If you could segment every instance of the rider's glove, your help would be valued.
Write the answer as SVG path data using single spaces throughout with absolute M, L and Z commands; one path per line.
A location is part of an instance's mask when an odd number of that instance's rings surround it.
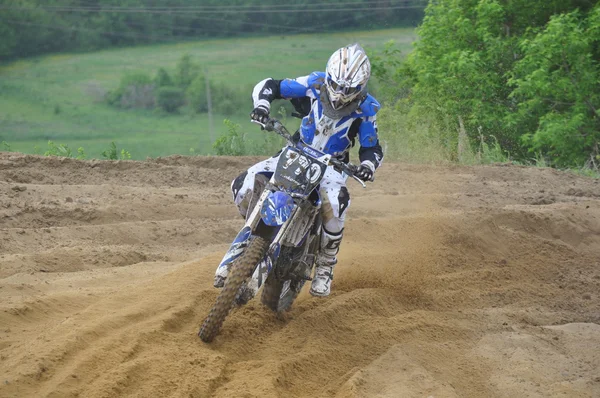
M 373 162 L 367 161 L 363 162 L 362 162 L 355 174 L 358 178 L 365 182 L 374 180 L 374 170 L 375 168 L 372 163 Z
M 251 119 L 263 124 L 265 125 L 269 118 L 269 110 L 263 106 L 258 106 L 252 111 L 250 115 Z

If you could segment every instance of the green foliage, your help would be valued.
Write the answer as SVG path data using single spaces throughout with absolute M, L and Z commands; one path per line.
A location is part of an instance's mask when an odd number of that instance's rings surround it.
M 510 84 L 515 88 L 511 96 L 518 102 L 518 111 L 507 116 L 507 122 L 522 127 L 522 140 L 531 152 L 544 152 L 552 159 L 552 163 L 559 166 L 574 165 L 583 165 L 588 161 L 596 167 L 599 154 L 600 130 L 600 50 L 600 6 L 597 6 L 586 18 L 580 11 L 554 16 L 546 28 L 530 39 L 525 39 L 519 44 L 524 56 L 516 64 Z
M 176 66 L 175 79 L 175 84 L 179 87 L 183 89 L 187 89 L 200 73 L 200 66 L 193 62 L 190 54 L 186 54 L 181 57 Z
M 209 71 L 211 82 L 235 87 L 235 100 L 239 102 L 235 114 L 229 116 L 213 112 L 215 138 L 227 130 L 220 121 L 227 118 L 243 126 L 247 133 L 247 142 L 253 153 L 257 153 L 264 140 L 273 135 L 261 133 L 259 128 L 248 122 L 248 115 L 252 108 L 250 96 L 254 84 L 268 76 L 279 78 L 300 76 L 314 70 L 322 70 L 333 48 L 347 44 L 351 37 L 374 50 L 381 50 L 385 42 L 394 37 L 403 53 L 408 52 L 415 36 L 413 29 L 390 29 L 328 34 L 325 41 L 323 35 L 309 35 L 282 37 L 255 37 L 231 40 L 215 40 L 154 46 L 129 47 L 90 53 L 64 54 L 14 62 L 0 65 L 0 139 L 10 143 L 13 151 L 33 153 L 37 145 L 41 154 L 45 152 L 48 140 L 60 143 L 68 143 L 75 154 L 78 147 L 84 147 L 89 158 L 102 158 L 101 154 L 112 140 L 131 152 L 132 159 L 141 160 L 145 158 L 187 153 L 192 146 L 201 155 L 213 153 L 207 113 L 188 112 L 187 106 L 180 109 L 181 116 L 165 118 L 163 113 L 136 109 L 124 111 L 119 107 L 105 106 L 98 98 L 103 98 L 108 89 L 116 89 L 126 70 L 141 70 L 154 79 L 159 67 L 164 67 L 173 79 L 176 63 L 183 53 L 189 53 Z M 290 131 L 294 131 L 299 120 L 293 118 L 288 122 Z M 53 115 L 53 106 L 60 103 L 61 114 Z M 252 56 L 239 56 L 240 49 L 247 49 Z M 289 105 L 289 101 L 277 101 L 272 106 Z M 97 90 L 97 94 L 89 91 L 90 86 Z M 265 59 L 277 60 L 265 63 Z
M 402 64 L 403 56 L 401 51 L 393 40 L 386 42 L 383 51 L 377 51 L 369 49 L 369 56 L 372 68 L 372 76 L 374 77 L 369 86 L 371 91 L 375 90 L 379 100 L 393 103 L 399 100 L 407 98 L 410 93 L 410 88 L 411 84 L 407 81 L 408 76 L 405 72 Z
M 244 94 L 235 89 L 223 83 L 219 83 L 214 81 L 210 81 L 210 94 L 213 108 L 213 112 L 228 116 L 239 114 L 240 109 L 248 106 L 248 95 L 251 91 L 251 88 L 246 89 Z M 206 77 L 203 73 L 199 73 L 190 85 L 186 92 L 187 100 L 193 110 L 198 113 L 203 113 L 208 112 L 208 101 Z
M 52 141 L 48 141 L 48 148 L 46 152 L 45 151 L 44 156 L 53 156 L 68 157 L 72 157 L 72 151 L 69 147 L 69 146 L 65 144 L 61 144 L 57 145 Z
M 104 159 L 111 160 L 117 160 L 118 158 L 118 154 L 117 147 L 114 141 L 112 142 L 111 142 L 108 149 L 102 152 L 102 156 Z
M 224 84 L 216 84 L 211 82 L 211 94 L 213 102 L 214 111 L 223 115 L 230 116 L 236 113 L 241 109 L 248 105 L 247 97 L 251 90 L 248 90 L 244 96 L 231 87 Z
M 272 155 L 284 146 L 282 138 L 275 134 L 270 132 L 262 131 L 262 135 L 256 143 L 250 142 L 249 138 L 245 132 L 240 131 L 241 126 L 225 118 L 224 123 L 227 131 L 223 134 L 214 142 L 213 147 L 217 155 L 239 156 L 246 155 Z M 285 107 L 279 109 L 280 120 L 285 124 Z
M 424 6 L 408 9 L 395 9 L 369 13 L 367 19 L 364 12 L 347 12 L 346 7 L 347 0 L 329 0 L 328 7 L 336 6 L 345 17 L 331 18 L 332 13 L 319 13 L 314 2 L 307 0 L 294 1 L 295 6 L 305 5 L 309 13 L 301 12 L 284 14 L 267 12 L 256 15 L 256 10 L 277 3 L 260 0 L 246 0 L 242 3 L 236 0 L 206 0 L 200 3 L 193 0 L 170 0 L 166 2 L 151 2 L 143 0 L 108 0 L 85 2 L 78 0 L 2 0 L 2 17 L 0 21 L 0 60 L 24 57 L 59 51 L 90 50 L 115 46 L 121 47 L 134 45 L 214 37 L 236 37 L 260 34 L 285 35 L 308 32 L 347 30 L 349 26 L 355 29 L 370 29 L 383 26 L 416 26 L 422 19 Z M 210 8 L 229 7 L 230 12 L 212 13 L 175 13 L 161 12 L 155 13 L 118 11 L 107 12 L 107 8 L 117 9 L 121 7 L 139 9 L 148 6 L 171 7 L 180 11 L 186 7 L 196 7 L 200 5 Z M 362 0 L 355 7 L 361 9 L 371 7 L 369 0 Z M 237 8 L 232 15 L 231 8 L 241 6 L 250 12 Z M 305 43 L 291 46 L 308 47 Z
M 2 141 L 2 147 L 3 151 L 7 152 L 11 152 L 12 150 L 11 145 L 5 141 Z
M 107 102 L 111 105 L 123 108 L 144 108 L 148 109 L 154 107 L 155 103 L 154 92 L 154 84 L 149 75 L 143 72 L 131 72 L 124 75 L 121 80 L 118 88 L 114 91 L 108 93 L 107 98 Z
M 532 159 L 536 167 L 540 167 L 544 168 L 545 167 L 549 167 L 549 163 L 546 159 L 546 158 L 541 152 L 537 152 L 535 155 L 535 158 Z
M 421 39 L 415 44 L 415 49 L 400 66 L 400 54 L 392 52 L 389 47 L 374 57 L 374 75 L 383 85 L 383 98 L 389 105 L 394 104 L 393 116 L 406 118 L 406 125 L 427 126 L 425 134 L 436 146 L 441 145 L 450 160 L 465 161 L 464 156 L 469 153 L 476 155 L 476 162 L 503 161 L 509 152 L 513 158 L 529 161 L 530 152 L 539 153 L 554 166 L 577 166 L 585 164 L 596 168 L 600 135 L 600 65 L 600 26 L 599 7 L 585 0 L 516 0 L 509 2 L 497 0 L 447 0 L 429 3 L 424 21 L 418 32 Z M 494 141 L 481 141 L 483 132 Z M 467 149 L 459 132 L 465 136 Z
M 182 89 L 175 87 L 167 87 L 160 87 L 156 92 L 156 103 L 158 107 L 165 111 L 169 113 L 173 113 L 177 112 L 179 108 L 185 104 L 185 95 Z
M 215 150 L 217 155 L 239 156 L 248 154 L 248 150 L 246 146 L 246 140 L 245 133 L 241 132 L 240 131 L 241 126 L 225 118 L 224 123 L 227 128 L 227 132 L 218 138 L 213 145 L 213 149 Z
M 186 91 L 187 100 L 194 112 L 200 113 L 204 113 L 208 111 L 208 103 L 206 87 L 206 80 L 204 74 L 200 73 L 195 78 L 192 82 L 189 87 Z
M 510 161 L 508 154 L 502 149 L 498 141 L 495 136 L 490 136 L 489 138 L 491 142 L 487 143 L 483 133 L 480 136 L 480 145 L 478 153 L 477 152 L 478 163 L 482 164 L 501 163 L 506 163 Z
M 380 140 L 386 157 L 414 163 L 446 163 L 452 160 L 451 146 L 445 144 L 443 137 L 434 127 L 433 122 L 424 117 L 417 120 L 408 117 L 401 105 L 393 106 L 391 105 L 383 108 L 378 114 L 378 122 L 380 134 Z M 456 144 L 452 148 L 456 149 Z
M 83 147 L 79 147 L 77 151 L 78 153 L 76 157 L 77 160 L 85 160 L 87 158 L 85 152 L 84 148 Z
M 122 149 L 119 153 L 117 146 L 114 141 L 110 143 L 109 148 L 102 152 L 102 157 L 107 160 L 127 160 L 131 159 L 131 155 L 129 151 Z M 120 158 L 119 156 L 120 153 Z
M 450 0 L 443 2 L 429 4 L 427 17 L 419 31 L 422 40 L 415 45 L 415 52 L 409 55 L 409 66 L 415 77 L 415 83 L 412 94 L 415 102 L 414 112 L 435 115 L 437 128 L 444 129 L 449 115 L 452 119 L 451 123 L 458 128 L 458 117 L 462 117 L 468 135 L 472 142 L 476 142 L 479 127 L 497 137 L 504 146 L 510 146 L 515 140 L 514 131 L 505 129 L 501 122 L 503 115 L 511 107 L 507 99 L 509 93 L 504 75 L 511 56 L 509 49 L 512 39 L 503 40 L 502 26 L 507 14 L 496 0 L 469 1 L 463 0 Z
M 120 159 L 123 160 L 129 160 L 131 159 L 131 155 L 130 152 L 124 149 L 121 149 L 120 155 L 121 155 Z
M 169 86 L 173 86 L 174 84 L 173 80 L 165 69 L 161 67 L 162 68 L 159 68 L 153 82 L 155 86 L 155 87 L 159 88 Z
M 567 170 L 581 176 L 588 177 L 596 179 L 600 179 L 600 171 L 596 168 L 592 168 L 582 167 L 584 168 L 579 168 Z

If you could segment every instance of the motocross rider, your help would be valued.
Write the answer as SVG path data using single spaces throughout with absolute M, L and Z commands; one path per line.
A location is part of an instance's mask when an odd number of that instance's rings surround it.
M 314 72 L 309 75 L 293 79 L 276 80 L 268 78 L 258 83 L 253 91 L 254 110 L 250 113 L 253 120 L 264 123 L 269 119 L 270 103 L 276 99 L 290 100 L 298 112 L 304 116 L 300 128 L 295 137 L 311 147 L 345 161 L 349 161 L 349 151 L 357 139 L 360 145 L 359 156 L 361 162 L 356 176 L 365 182 L 373 181 L 375 172 L 382 162 L 383 152 L 379 142 L 376 118 L 380 105 L 366 90 L 371 71 L 370 62 L 363 48 L 357 43 L 339 49 L 329 58 L 325 72 Z M 345 216 L 350 203 L 350 197 L 346 185 L 347 177 L 329 166 L 321 185 L 323 228 L 320 254 L 316 262 L 316 269 L 310 291 L 313 296 L 326 296 L 330 294 L 331 283 L 344 228 Z M 246 216 L 256 174 L 275 170 L 278 159 L 277 155 L 253 166 L 234 180 L 231 185 L 234 200 L 242 216 Z M 219 267 L 216 272 L 214 286 L 223 287 L 228 271 L 227 267 Z

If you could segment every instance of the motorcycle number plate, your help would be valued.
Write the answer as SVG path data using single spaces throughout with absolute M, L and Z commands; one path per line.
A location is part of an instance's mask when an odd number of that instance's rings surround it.
M 303 193 L 309 193 L 318 185 L 323 178 L 327 167 L 326 164 L 291 147 L 287 147 L 280 156 L 275 175 L 275 184 L 283 188 L 292 192 Z

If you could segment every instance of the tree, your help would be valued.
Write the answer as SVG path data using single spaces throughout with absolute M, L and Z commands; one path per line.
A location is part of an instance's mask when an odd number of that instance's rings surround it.
M 393 71 L 382 73 L 375 67 L 375 73 L 397 83 L 386 85 L 386 97 L 398 101 L 399 107 L 410 118 L 424 120 L 449 148 L 458 145 L 458 130 L 467 132 L 473 147 L 477 146 L 482 135 L 495 137 L 502 148 L 508 149 L 513 157 L 528 158 L 530 150 L 546 152 L 559 165 L 578 165 L 585 159 L 594 159 L 597 153 L 598 109 L 598 69 L 600 36 L 597 26 L 597 6 L 586 0 L 443 0 L 429 3 L 423 25 L 418 30 L 420 39 L 404 64 L 394 68 L 388 60 L 374 60 Z M 389 87 L 397 87 L 390 94 Z
M 533 152 L 544 152 L 558 165 L 583 165 L 586 161 L 597 167 L 599 158 L 600 124 L 600 6 L 597 6 L 586 18 L 584 13 L 578 11 L 554 16 L 546 28 L 531 39 L 525 39 L 519 44 L 524 57 L 517 62 L 510 84 L 515 89 L 510 96 L 519 102 L 517 113 L 507 115 L 507 122 L 522 128 L 524 144 Z
M 175 113 L 179 108 L 185 104 L 185 96 L 183 90 L 176 87 L 172 87 L 167 86 L 158 88 L 156 95 L 156 103 L 160 108 L 169 113 Z
M 168 73 L 165 69 L 161 67 L 157 72 L 157 74 L 155 78 L 154 79 L 154 85 L 157 87 L 173 86 L 174 84 L 172 79 Z
M 192 55 L 186 54 L 181 57 L 176 66 L 175 79 L 176 85 L 183 89 L 187 89 L 194 80 L 200 73 L 200 67 L 192 61 L 191 56 Z
M 378 2 L 378 10 L 368 13 L 369 19 L 361 12 L 347 12 L 347 0 L 329 0 L 327 8 L 339 9 L 344 18 L 331 18 L 336 14 L 331 12 L 320 13 L 313 0 L 299 0 L 294 3 L 294 9 L 307 12 L 284 13 L 260 12 L 278 4 L 277 0 L 206 0 L 199 5 L 211 8 L 214 12 L 195 12 L 188 7 L 198 7 L 198 2 L 193 0 L 171 0 L 164 2 L 144 0 L 19 0 L 3 0 L 0 21 L 0 60 L 29 56 L 58 51 L 89 50 L 105 47 L 165 42 L 193 38 L 237 36 L 252 33 L 275 34 L 292 34 L 302 32 L 319 32 L 352 28 L 362 28 L 402 26 L 415 26 L 422 18 L 426 0 L 421 0 L 421 6 L 409 9 L 382 9 L 385 3 Z M 185 7 L 190 12 L 155 12 L 131 12 L 122 8 L 137 9 L 156 6 L 169 7 L 176 11 L 181 11 Z M 362 9 L 369 8 L 370 0 L 362 0 L 353 8 Z M 253 11 L 245 13 L 244 8 Z M 229 6 L 244 7 L 233 9 Z

